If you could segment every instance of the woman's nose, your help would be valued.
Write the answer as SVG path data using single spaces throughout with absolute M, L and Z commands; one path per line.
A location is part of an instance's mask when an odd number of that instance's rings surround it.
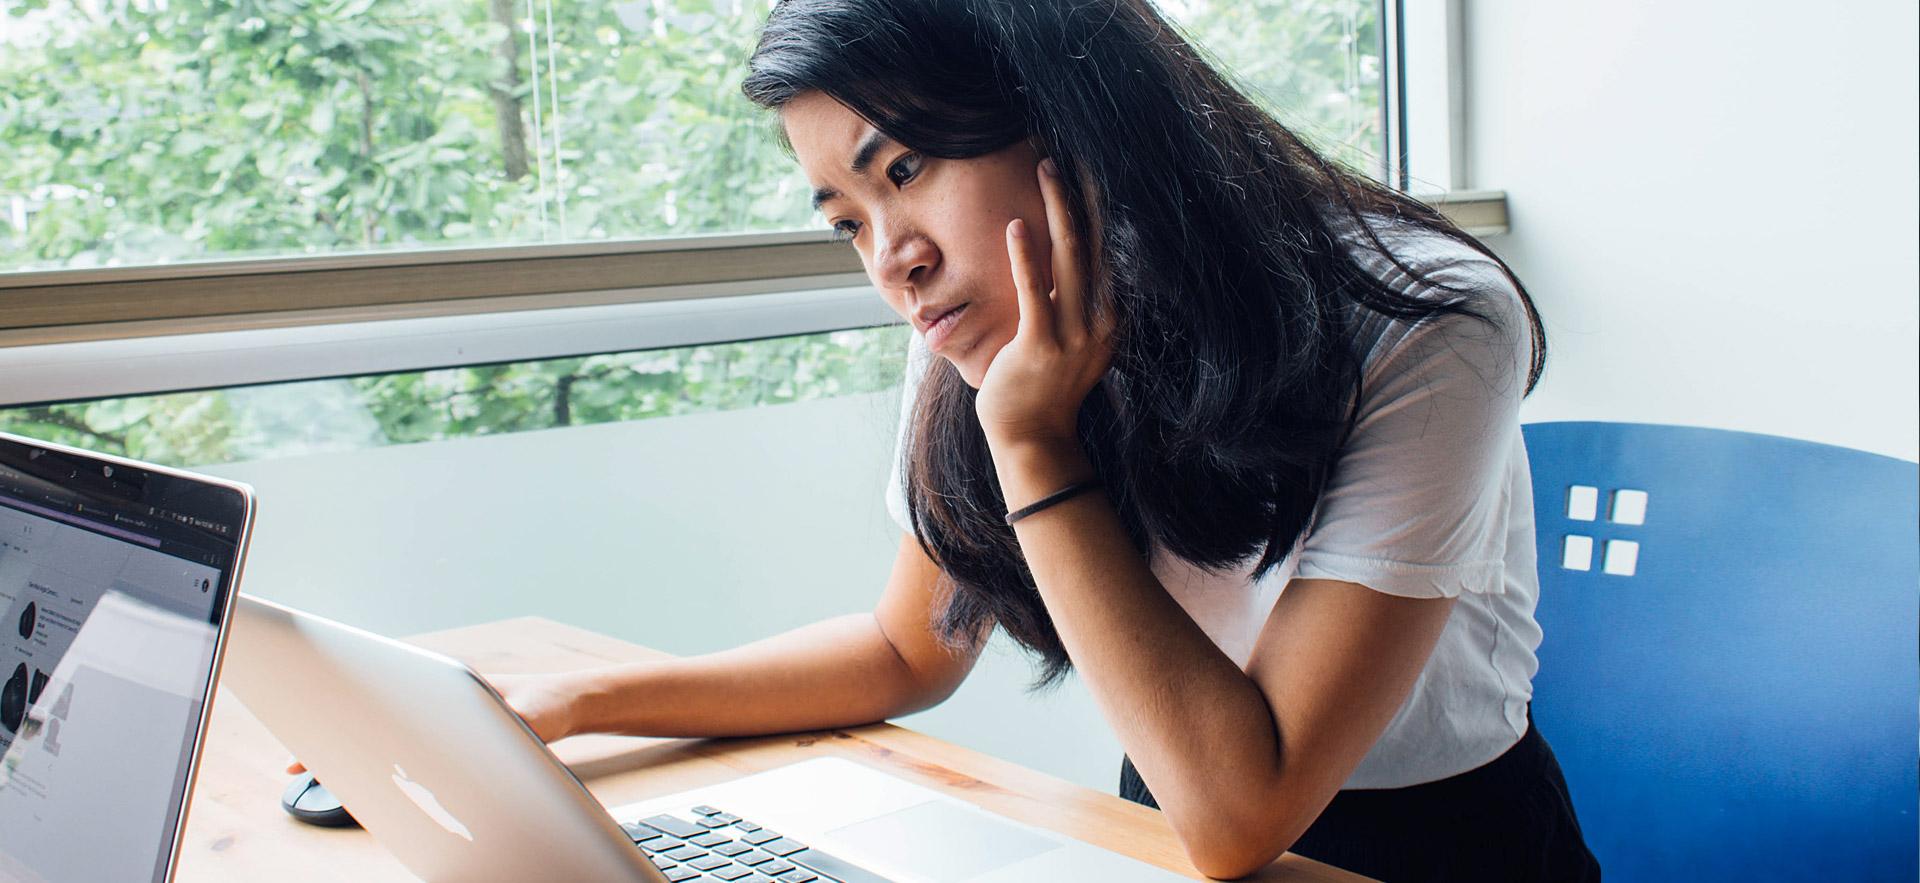
M 909 232 L 893 237 L 879 237 L 874 254 L 872 273 L 875 282 L 880 288 L 899 290 L 921 282 L 937 266 L 940 256 L 938 250 L 928 238 L 918 233 Z

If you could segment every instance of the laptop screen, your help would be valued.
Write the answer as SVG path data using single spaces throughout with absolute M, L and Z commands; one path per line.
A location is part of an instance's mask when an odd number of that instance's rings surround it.
M 247 510 L 245 496 L 234 488 L 0 437 L 0 728 L 0 878 L 44 881 L 165 880 L 194 757 Z

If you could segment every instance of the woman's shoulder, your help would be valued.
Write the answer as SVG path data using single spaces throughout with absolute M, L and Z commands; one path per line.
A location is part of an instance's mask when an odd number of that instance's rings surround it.
M 1361 268 L 1399 292 L 1424 300 L 1445 299 L 1456 293 L 1494 295 L 1497 299 L 1519 301 L 1517 288 L 1499 261 L 1475 245 L 1412 219 L 1369 214 L 1364 216 L 1366 230 L 1350 219 L 1332 225 L 1339 244 Z
M 1350 222 L 1337 234 L 1357 266 L 1403 297 L 1437 307 L 1446 302 L 1462 308 L 1415 320 L 1357 305 L 1352 328 L 1357 351 L 1362 354 L 1365 374 L 1375 375 L 1393 365 L 1429 371 L 1465 359 L 1459 367 L 1500 375 L 1517 371 L 1524 378 L 1532 347 L 1531 316 L 1517 285 L 1501 262 L 1472 244 L 1411 220 L 1368 216 L 1369 237 Z

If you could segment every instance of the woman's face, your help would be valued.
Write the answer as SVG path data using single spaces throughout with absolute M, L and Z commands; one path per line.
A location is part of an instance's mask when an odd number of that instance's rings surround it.
M 1025 141 L 989 154 L 960 161 L 924 156 L 888 138 L 835 99 L 815 90 L 795 97 L 780 111 L 783 126 L 814 192 L 815 203 L 830 224 L 853 241 L 869 277 L 890 307 L 924 335 L 932 352 L 951 361 L 967 384 L 977 389 L 996 354 L 1015 336 L 1019 314 L 1005 231 L 1011 219 L 1024 218 L 1043 266 L 1049 266 L 1049 231 L 1036 171 L 1040 155 Z

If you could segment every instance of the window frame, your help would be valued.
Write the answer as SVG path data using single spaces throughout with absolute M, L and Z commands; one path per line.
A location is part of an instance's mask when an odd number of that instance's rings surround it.
M 530 245 L 210 262 L 186 264 L 0 274 L 0 349 L 131 338 L 585 306 L 840 288 L 865 282 L 857 254 L 828 231 L 795 231 L 551 245 Z M 1421 196 L 1477 236 L 1506 231 L 1505 195 L 1495 190 Z
M 1397 155 L 1402 163 L 1394 186 L 1413 193 L 1463 194 L 1471 191 L 1466 145 L 1466 72 L 1463 0 L 1420 0 L 1409 5 L 1402 0 L 1381 0 L 1395 27 L 1383 29 L 1395 42 L 1387 47 L 1391 66 L 1390 93 L 1383 103 L 1395 108 L 1389 122 L 1397 125 Z M 1498 232 L 1505 232 L 1503 215 Z
M 896 323 L 897 318 L 862 280 L 861 284 L 832 288 L 691 296 L 687 290 L 663 290 L 659 299 L 537 309 L 216 331 L 160 337 L 123 336 L 119 338 L 0 349 L 0 408 L 480 365 L 691 346 L 874 327 Z
M 454 353 L 472 363 L 702 343 L 895 322 L 868 289 L 857 254 L 827 230 L 803 230 L 550 244 L 529 244 L 205 261 L 128 267 L 0 273 L 0 405 L 446 366 Z M 1462 0 L 1381 0 L 1384 106 L 1389 183 L 1433 206 L 1475 236 L 1497 236 L 1509 231 L 1506 193 L 1467 189 Z M 708 317 L 666 337 L 645 333 L 569 344 L 555 340 L 551 328 L 583 335 L 587 326 L 566 317 L 605 316 L 613 329 L 688 310 Z M 218 353 L 256 353 L 284 346 L 330 355 L 331 361 L 229 361 L 225 384 L 212 382 Z M 459 346 L 514 323 L 549 330 L 512 345 Z M 745 335 L 712 323 L 715 317 L 782 314 L 783 318 Z M 162 370 L 151 358 L 170 349 L 182 354 L 183 371 Z M 433 345 L 397 345 L 395 331 L 438 342 Z M 852 306 L 852 291 L 868 299 L 864 308 Z

